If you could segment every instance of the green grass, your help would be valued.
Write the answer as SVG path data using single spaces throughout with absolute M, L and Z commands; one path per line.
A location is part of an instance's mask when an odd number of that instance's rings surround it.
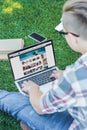
M 79 55 L 72 51 L 68 46 L 65 40 L 59 35 L 57 31 L 54 30 L 54 28 L 60 21 L 61 16 L 62 12 L 62 8 L 63 4 L 66 0 L 0 0 L 0 39 L 17 38 L 23 38 L 25 43 L 25 47 L 36 43 L 32 40 L 28 38 L 28 34 L 32 33 L 33 32 L 37 32 L 43 35 L 48 39 L 52 39 L 54 43 L 55 52 L 57 64 L 60 69 L 64 69 L 66 65 L 68 65 L 72 63 L 76 60 Z M 0 89 L 4 89 L 10 91 L 17 91 L 16 87 L 14 84 L 12 75 L 10 67 L 8 60 L 6 61 L 0 61 Z M 0 111 L 0 130 L 21 130 L 19 126 L 19 124 L 16 120 L 4 113 Z

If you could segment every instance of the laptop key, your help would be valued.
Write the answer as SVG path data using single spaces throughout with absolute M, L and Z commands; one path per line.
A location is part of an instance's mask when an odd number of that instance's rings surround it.
M 18 82 L 18 84 L 22 87 L 23 82 L 26 81 L 30 80 L 34 82 L 40 86 L 49 82 L 51 82 L 55 80 L 55 78 L 53 77 L 50 78 L 50 76 L 54 70 L 55 70 L 57 69 L 52 69 L 52 70 L 44 72 L 41 74 L 41 73 L 32 77 L 29 77 L 23 80 Z

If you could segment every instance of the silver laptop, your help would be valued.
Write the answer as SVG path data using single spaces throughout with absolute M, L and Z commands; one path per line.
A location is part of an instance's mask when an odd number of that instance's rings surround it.
M 44 92 L 49 90 L 52 85 L 52 84 L 55 80 L 55 78 L 50 78 L 50 74 L 51 75 L 53 71 L 59 69 L 54 65 L 56 65 L 55 62 L 54 50 L 53 45 L 53 41 L 51 40 L 47 40 L 49 41 L 42 42 L 38 44 L 36 44 L 32 46 L 27 47 L 22 49 L 8 54 L 8 57 L 10 62 L 11 68 L 13 73 L 14 81 L 19 91 L 24 94 L 21 90 L 23 82 L 26 81 L 31 80 L 40 86 L 41 91 Z

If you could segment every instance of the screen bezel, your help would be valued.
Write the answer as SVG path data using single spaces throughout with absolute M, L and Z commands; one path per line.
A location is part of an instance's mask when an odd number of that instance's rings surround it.
M 21 52 L 21 51 L 25 51 L 26 49 L 30 49 L 34 47 L 39 46 L 41 43 L 43 46 L 44 43 L 48 43 L 52 44 L 53 53 L 54 57 L 54 66 L 47 68 L 50 69 L 56 65 L 55 53 L 54 52 L 53 40 L 46 40 L 48 41 L 41 42 L 37 44 L 32 45 L 28 47 L 26 47 L 22 49 L 12 52 L 8 54 L 8 58 L 10 65 L 12 73 L 14 80 L 14 81 L 24 78 L 24 77 L 18 79 L 15 79 L 14 73 L 12 68 L 11 61 L 12 56 L 10 55 L 15 55 L 17 52 L 17 54 Z M 25 77 L 26 77 L 30 76 L 28 75 L 26 76 Z M 44 71 L 46 70 L 41 70 Z M 31 75 L 33 75 L 36 73 L 33 74 Z M 35 72 L 37 73 L 39 72 Z

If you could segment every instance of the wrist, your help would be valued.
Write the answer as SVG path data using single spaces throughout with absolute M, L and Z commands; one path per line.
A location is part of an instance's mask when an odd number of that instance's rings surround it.
M 37 95 L 35 94 L 40 93 L 40 90 L 38 85 L 34 85 L 36 86 L 30 86 L 28 90 L 28 93 L 31 95 Z

